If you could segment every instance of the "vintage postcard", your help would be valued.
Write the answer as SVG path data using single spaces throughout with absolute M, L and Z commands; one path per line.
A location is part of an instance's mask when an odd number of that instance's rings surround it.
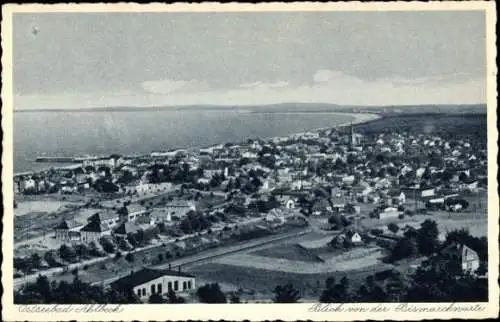
M 204 4 L 39 4 L 2 6 L 2 174 L 3 212 L 2 315 L 6 321 L 261 320 L 405 320 L 497 317 L 499 308 L 498 265 L 498 220 L 496 67 L 495 2 L 464 2 L 320 3 Z

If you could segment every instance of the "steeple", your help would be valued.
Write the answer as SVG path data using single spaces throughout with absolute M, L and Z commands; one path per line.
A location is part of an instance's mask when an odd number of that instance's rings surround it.
M 351 146 L 356 146 L 357 144 L 356 138 L 356 134 L 355 134 L 352 122 L 351 120 L 350 133 L 350 142 Z

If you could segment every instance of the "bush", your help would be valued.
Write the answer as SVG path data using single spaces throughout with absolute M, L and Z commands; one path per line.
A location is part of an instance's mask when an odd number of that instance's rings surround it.
M 134 261 L 134 257 L 133 253 L 129 252 L 125 257 L 126 260 L 131 263 L 132 262 Z
M 388 223 L 388 227 L 389 231 L 390 231 L 395 234 L 396 233 L 398 232 L 399 228 L 399 226 L 398 225 L 394 223 L 390 223 L 389 225 Z
M 65 244 L 64 244 L 60 246 L 59 251 L 59 255 L 61 258 L 62 259 L 66 261 L 71 262 L 75 261 L 76 257 L 76 255 L 73 249 L 67 245 Z
M 104 237 L 100 239 L 100 243 L 106 253 L 111 254 L 115 252 L 116 248 L 112 241 L 108 238 Z
M 409 216 L 413 216 L 416 214 L 411 210 L 405 210 L 404 213 L 405 215 Z
M 399 216 L 398 214 L 398 219 L 404 219 L 405 217 L 405 215 L 404 214 L 400 214 Z

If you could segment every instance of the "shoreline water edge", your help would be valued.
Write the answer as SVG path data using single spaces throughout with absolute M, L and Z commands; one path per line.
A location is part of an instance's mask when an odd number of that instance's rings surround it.
M 332 126 L 316 128 L 301 132 L 296 132 L 284 135 L 265 137 L 258 138 L 264 140 L 270 140 L 281 137 L 291 137 L 304 134 L 304 133 L 317 132 L 345 127 L 351 125 L 356 125 L 377 120 L 383 117 L 381 115 L 369 113 L 354 113 L 332 112 L 322 112 L 322 114 L 329 115 L 335 115 L 339 114 L 354 117 L 354 120 Z M 23 176 L 27 176 L 47 171 L 51 169 L 58 170 L 62 170 L 82 166 L 83 163 L 79 162 L 75 162 L 69 165 L 59 166 L 54 166 L 53 163 L 45 168 L 30 171 L 14 172 L 12 177 Z M 125 156 L 129 158 L 137 158 L 150 156 L 153 153 L 165 153 L 171 151 L 181 150 L 192 151 L 214 147 L 222 144 L 226 144 L 228 142 L 222 142 L 206 146 L 197 146 L 188 148 L 180 147 L 174 148 L 164 151 L 152 151 L 147 154 L 138 154 Z M 294 114 L 292 115 L 307 114 L 307 112 L 278 112 L 289 115 Z M 108 155 L 103 155 L 101 156 L 89 156 L 88 159 L 97 158 L 105 158 L 110 156 Z M 67 156 L 67 158 L 81 159 L 86 157 L 75 155 L 73 156 Z M 266 112 L 257 112 L 257 114 L 264 113 Z

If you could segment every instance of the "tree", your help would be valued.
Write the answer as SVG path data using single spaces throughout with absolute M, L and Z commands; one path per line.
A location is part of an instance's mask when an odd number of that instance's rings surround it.
M 49 250 L 44 255 L 44 259 L 50 267 L 59 267 L 61 264 L 56 261 L 55 257 L 54 252 Z
M 88 253 L 90 253 L 88 248 L 83 244 L 78 244 L 74 246 L 75 254 L 81 259 L 89 258 L 87 257 L 91 254 Z
M 417 237 L 417 241 L 419 253 L 425 255 L 429 255 L 433 253 L 437 248 L 439 244 L 438 238 L 439 234 L 436 222 L 427 218 L 421 225 L 420 229 L 418 231 Z
M 134 257 L 133 253 L 129 252 L 125 257 L 126 260 L 131 263 L 134 262 Z
M 68 245 L 64 244 L 60 246 L 59 251 L 59 255 L 64 261 L 71 262 L 75 260 L 76 255 L 74 251 Z
M 210 284 L 206 284 L 198 289 L 196 293 L 201 303 L 225 303 L 227 302 L 225 294 L 222 292 L 218 283 L 214 283 Z
M 26 258 L 19 257 L 15 257 L 13 261 L 14 268 L 17 270 L 19 270 L 25 273 L 28 269 L 28 265 L 26 260 L 24 259 Z
M 40 268 L 41 264 L 41 257 L 36 253 L 35 253 L 31 255 L 29 259 L 30 265 L 32 268 L 36 269 Z
M 158 293 L 154 293 L 149 297 L 148 302 L 150 304 L 160 304 L 167 303 L 167 301 L 161 296 L 162 295 Z
M 230 294 L 230 303 L 236 304 L 241 303 L 240 297 L 234 292 Z
M 274 290 L 274 294 L 275 294 L 273 301 L 276 303 L 297 303 L 301 297 L 300 292 L 294 288 L 294 286 L 290 283 L 288 283 L 284 285 L 277 285 Z
M 119 218 L 125 217 L 125 219 L 128 215 L 128 210 L 126 206 L 125 205 L 123 206 L 117 210 L 117 214 L 121 217 Z
M 71 283 L 64 281 L 58 283 L 55 281 L 49 282 L 46 276 L 39 276 L 34 283 L 28 283 L 22 288 L 14 292 L 14 303 L 19 304 L 49 304 L 53 303 L 64 304 L 92 304 L 96 303 L 101 304 L 113 303 L 122 304 L 131 304 L 140 302 L 136 295 L 130 292 L 124 292 L 113 289 L 105 290 L 101 285 L 92 285 L 82 282 L 76 275 Z
M 389 231 L 390 231 L 395 234 L 396 233 L 398 232 L 399 228 L 399 226 L 398 225 L 394 223 L 390 223 L 388 226 Z
M 409 258 L 416 256 L 418 253 L 418 246 L 416 240 L 413 238 L 405 236 L 406 237 L 401 238 L 394 247 L 391 252 L 390 259 L 392 261 L 396 261 L 400 260 L 404 258 L 411 257 Z
M 115 246 L 109 238 L 104 237 L 100 239 L 100 243 L 106 253 L 110 254 L 115 252 L 116 248 Z
M 171 289 L 170 289 L 167 294 L 167 302 L 171 304 L 178 304 L 185 303 L 186 300 L 183 297 L 177 296 L 175 292 Z
M 99 249 L 94 241 L 92 241 L 92 242 L 88 244 L 88 252 L 90 256 L 96 257 L 100 257 L 104 255 Z

